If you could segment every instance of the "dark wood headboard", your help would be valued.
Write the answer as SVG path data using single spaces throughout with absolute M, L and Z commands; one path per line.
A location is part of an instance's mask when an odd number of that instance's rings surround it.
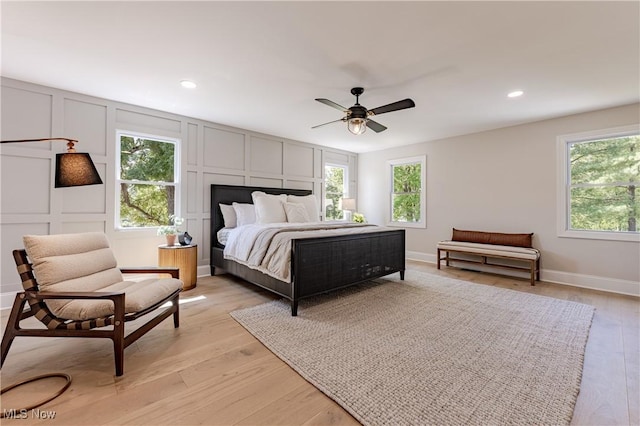
M 275 195 L 282 194 L 303 196 L 312 194 L 312 190 L 294 189 L 257 187 L 211 184 L 211 227 L 211 246 L 220 248 L 224 247 L 217 241 L 217 232 L 224 227 L 224 222 L 219 204 L 227 204 L 231 205 L 233 202 L 253 204 L 251 193 L 255 191 L 261 191 L 266 193 Z

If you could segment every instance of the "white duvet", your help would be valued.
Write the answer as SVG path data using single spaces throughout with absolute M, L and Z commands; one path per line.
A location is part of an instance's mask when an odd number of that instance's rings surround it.
M 385 228 L 366 224 L 343 222 L 312 222 L 310 223 L 281 223 L 245 225 L 232 229 L 229 233 L 224 252 L 224 259 L 232 260 L 264 273 L 282 281 L 290 282 L 291 239 L 354 234 L 380 231 Z

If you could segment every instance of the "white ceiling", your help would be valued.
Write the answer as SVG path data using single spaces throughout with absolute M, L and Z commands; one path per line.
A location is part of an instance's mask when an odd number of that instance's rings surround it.
M 592 110 L 638 102 L 640 87 L 640 2 L 164 2 L 2 2 L 2 76 L 162 110 L 286 138 L 360 152 L 432 140 Z M 366 88 L 359 102 L 369 109 L 409 97 L 415 101 L 417 107 L 375 117 L 389 130 L 378 134 L 370 130 L 360 136 L 351 135 L 342 122 L 311 130 L 312 126 L 341 118 L 341 112 L 313 100 L 324 97 L 349 108 L 355 101 L 349 90 L 356 85 Z M 183 89 L 178 83 L 189 78 L 198 84 L 197 89 Z M 521 98 L 509 99 L 505 94 L 518 88 L 526 92 Z

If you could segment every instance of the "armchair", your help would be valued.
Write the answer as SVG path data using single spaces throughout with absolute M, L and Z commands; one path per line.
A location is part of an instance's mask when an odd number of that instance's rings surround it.
M 174 327 L 179 328 L 179 294 L 182 287 L 178 268 L 128 268 L 119 269 L 106 237 L 103 233 L 24 236 L 25 249 L 14 250 L 13 254 L 24 290 L 16 295 L 2 340 L 0 366 L 4 363 L 13 340 L 18 336 L 107 338 L 113 340 L 116 376 L 121 376 L 124 371 L 124 349 L 141 337 L 169 316 L 173 315 Z M 158 309 L 159 313 L 126 336 L 124 323 L 137 319 Z M 154 278 L 137 281 L 125 281 L 121 273 L 171 274 L 173 278 Z M 22 328 L 19 322 L 33 315 L 48 328 Z M 160 309 L 167 302 L 171 303 L 170 307 Z M 26 303 L 30 308 L 25 310 Z

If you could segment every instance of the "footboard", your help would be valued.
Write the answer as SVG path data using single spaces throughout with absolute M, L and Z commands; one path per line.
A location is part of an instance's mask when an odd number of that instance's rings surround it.
M 404 279 L 405 261 L 405 230 L 384 231 L 354 235 L 297 239 L 292 240 L 292 294 L 291 299 L 292 315 L 297 315 L 297 307 L 299 299 L 323 293 L 396 272 L 400 272 L 401 279 Z

